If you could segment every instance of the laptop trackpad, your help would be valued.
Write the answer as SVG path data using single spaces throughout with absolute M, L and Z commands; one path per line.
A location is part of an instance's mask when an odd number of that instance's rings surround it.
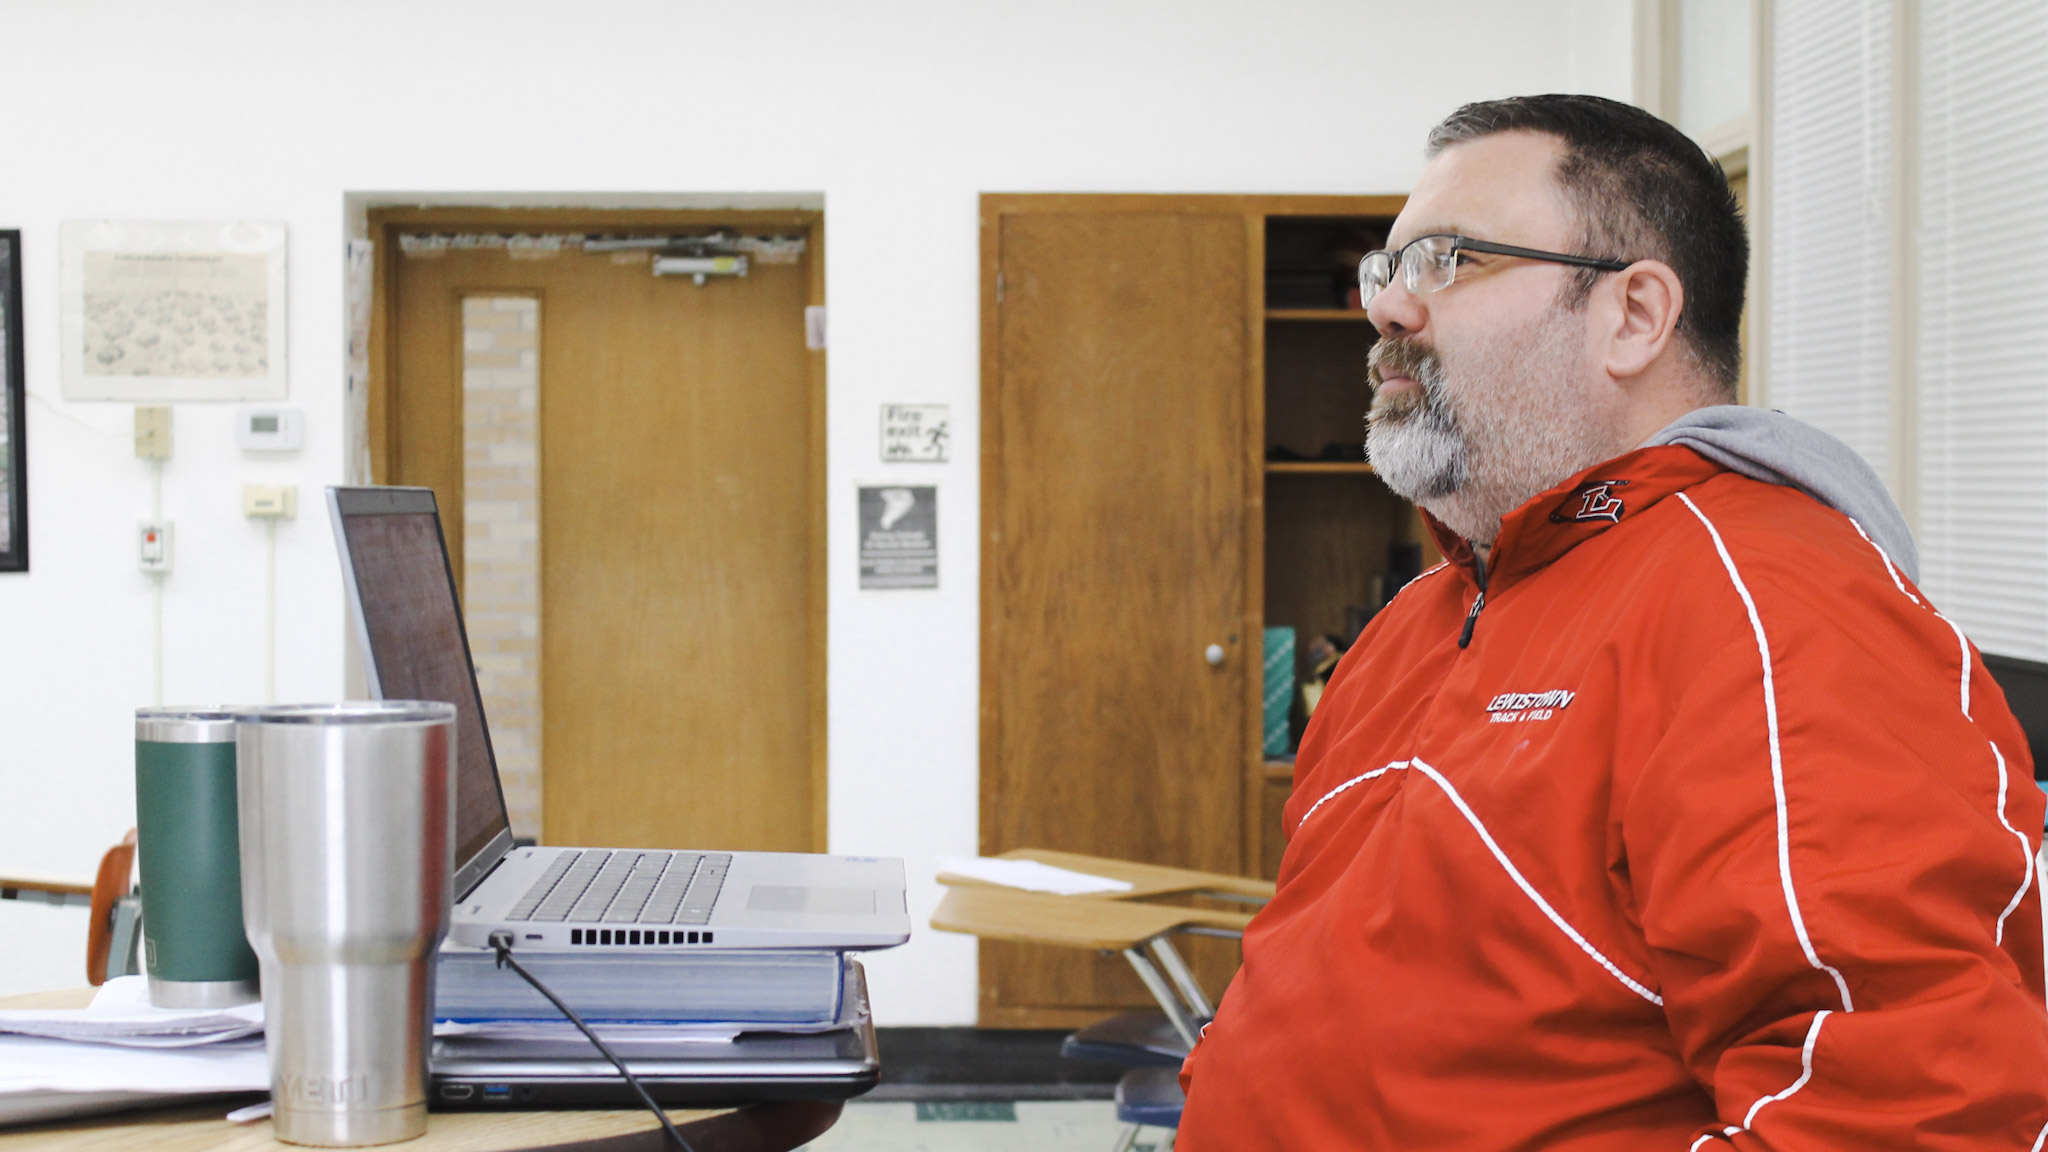
M 751 888 L 746 906 L 749 911 L 838 915 L 871 915 L 876 910 L 874 889 L 864 888 L 782 885 L 756 885 Z

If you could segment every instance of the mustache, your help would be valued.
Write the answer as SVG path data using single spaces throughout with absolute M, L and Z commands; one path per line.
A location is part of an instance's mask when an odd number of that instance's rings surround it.
M 1421 382 L 1441 377 L 1442 367 L 1434 348 L 1414 337 L 1390 336 L 1376 342 L 1368 355 L 1368 384 L 1376 395 L 1387 377 L 1403 377 Z

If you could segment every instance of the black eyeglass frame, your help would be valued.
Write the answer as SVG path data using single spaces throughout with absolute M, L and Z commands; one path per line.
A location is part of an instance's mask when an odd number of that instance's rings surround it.
M 1416 244 L 1429 240 L 1447 238 L 1452 241 L 1452 254 L 1465 250 L 1592 268 L 1605 272 L 1625 271 L 1633 262 L 1552 252 L 1480 240 L 1451 233 L 1433 233 L 1417 237 L 1397 249 L 1384 249 L 1370 252 L 1361 258 L 1358 269 L 1358 278 L 1363 302 L 1368 303 L 1377 292 L 1366 294 L 1366 265 L 1376 256 L 1386 256 L 1389 263 L 1388 285 L 1392 284 L 1394 272 L 1403 270 L 1405 252 Z M 1455 282 L 1455 270 L 1445 286 Z

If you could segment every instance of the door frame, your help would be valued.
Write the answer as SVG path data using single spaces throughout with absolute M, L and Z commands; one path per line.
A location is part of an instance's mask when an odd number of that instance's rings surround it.
M 410 230 L 497 232 L 618 232 L 703 229 L 722 225 L 743 232 L 802 233 L 807 244 L 807 306 L 825 306 L 824 215 L 822 210 L 525 208 L 438 206 L 376 206 L 368 209 L 368 234 L 375 252 L 368 351 L 367 428 L 372 483 L 386 483 L 403 456 L 404 442 L 394 414 L 397 388 L 396 283 L 400 234 Z M 819 853 L 827 850 L 829 829 L 827 713 L 828 599 L 826 429 L 826 350 L 810 349 L 806 487 L 810 506 L 806 583 L 808 760 L 811 795 L 810 849 Z

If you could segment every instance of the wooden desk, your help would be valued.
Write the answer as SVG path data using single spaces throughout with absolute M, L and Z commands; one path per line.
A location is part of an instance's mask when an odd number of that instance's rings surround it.
M 1011 856 L 1113 876 L 1103 865 L 1115 865 L 1145 889 L 1105 899 L 1031 892 L 941 875 L 950 886 L 930 921 L 934 928 L 989 939 L 1121 952 L 1189 1049 L 1194 1046 L 1200 1026 L 1215 1012 L 1195 977 L 1168 939 L 1180 933 L 1241 936 L 1251 922 L 1252 915 L 1132 899 L 1140 894 L 1217 894 L 1221 882 L 1231 882 L 1237 900 L 1259 903 L 1245 888 L 1263 883 L 1232 877 L 1029 849 Z
M 151 1152 L 275 1152 L 302 1147 L 275 1140 L 269 1120 L 243 1125 L 228 1124 L 223 1116 L 238 1104 L 261 1098 L 253 1094 L 240 1101 L 229 1099 L 0 1130 L 0 1152 L 122 1152 L 139 1147 Z M 558 1152 L 656 1152 L 673 1147 L 650 1113 L 644 1110 L 432 1114 L 427 1133 L 416 1140 L 381 1147 L 408 1152 L 483 1152 L 487 1150 L 548 1149 Z M 678 1110 L 670 1113 L 696 1152 L 790 1152 L 831 1128 L 843 1107 L 838 1101 L 805 1101 L 758 1105 L 729 1111 Z M 0 998 L 3 1008 L 85 1007 L 94 993 L 90 988 Z
M 1025 848 L 1002 853 L 997 859 L 1027 860 L 1073 871 L 1129 882 L 1133 888 L 1122 892 L 1086 894 L 1061 899 L 1108 900 L 1132 900 L 1162 896 L 1203 894 L 1260 905 L 1273 899 L 1275 886 L 1272 882 L 1245 877 L 1043 849 Z M 941 872 L 937 877 L 941 883 L 963 887 L 999 887 L 953 873 Z
M 0 900 L 17 900 L 62 905 L 68 904 L 90 905 L 93 888 L 92 884 L 33 877 L 0 877 Z
M 1209 928 L 1241 933 L 1252 920 L 1249 914 L 1122 900 L 1084 899 L 977 884 L 963 884 L 949 889 L 931 919 L 933 928 L 985 938 L 1098 950 L 1129 951 L 1167 934 L 1192 928 Z

